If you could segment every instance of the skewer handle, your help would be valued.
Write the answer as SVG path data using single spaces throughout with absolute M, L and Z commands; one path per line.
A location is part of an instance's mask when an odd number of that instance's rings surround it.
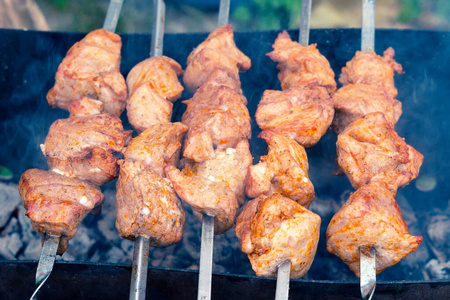
M 116 30 L 118 21 L 122 6 L 123 2 L 123 0 L 110 0 L 110 1 L 105 19 L 103 26 L 104 29 L 106 29 L 111 32 L 115 32 Z
M 135 240 L 133 256 L 132 276 L 130 289 L 130 293 L 129 300 L 145 300 L 148 267 L 149 245 L 149 239 L 140 236 Z
M 203 214 L 202 221 L 202 226 L 201 247 L 200 254 L 199 275 L 198 296 L 198 300 L 207 300 L 211 299 L 211 293 L 212 271 L 213 248 L 214 234 L 214 217 L 210 216 L 206 214 Z
M 301 17 L 300 21 L 299 36 L 299 43 L 304 46 L 307 46 L 309 43 L 310 21 L 311 10 L 312 0 L 302 0 Z
M 361 51 L 364 52 L 373 52 L 375 48 L 375 0 L 362 0 L 362 22 Z
M 152 32 L 151 49 L 150 56 L 163 56 L 163 40 L 164 34 L 165 12 L 165 2 L 162 0 L 153 0 L 153 25 Z
M 275 299 L 278 300 L 287 300 L 289 297 L 289 291 L 290 275 L 291 263 L 288 259 L 278 267 L 277 275 L 276 292 Z

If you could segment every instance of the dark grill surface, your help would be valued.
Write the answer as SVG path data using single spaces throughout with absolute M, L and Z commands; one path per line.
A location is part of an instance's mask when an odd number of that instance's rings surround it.
M 449 148 L 450 138 L 448 90 L 450 86 L 450 32 L 399 30 L 376 30 L 376 53 L 381 54 L 390 45 L 396 52 L 395 59 L 402 64 L 405 74 L 396 76 L 396 85 L 399 91 L 398 99 L 403 103 L 403 114 L 395 127 L 400 136 L 425 156 L 418 181 L 424 176 L 436 180 L 436 187 L 430 191 L 419 190 L 415 181 L 398 192 L 396 198 L 412 235 L 424 235 L 425 241 L 413 254 L 380 274 L 374 299 L 408 299 L 429 298 L 444 299 L 450 292 L 450 279 L 424 282 L 422 266 L 437 255 L 428 242 L 427 226 L 434 215 L 450 215 L 450 170 Z M 0 164 L 14 171 L 13 183 L 17 183 L 22 173 L 29 168 L 47 169 L 46 161 L 39 148 L 54 120 L 68 117 L 67 111 L 50 108 L 44 96 L 54 83 L 54 76 L 59 64 L 69 48 L 86 34 L 0 30 Z M 310 177 L 316 189 L 316 203 L 310 208 L 322 217 L 322 231 L 316 258 L 305 279 L 291 281 L 291 297 L 306 299 L 329 297 L 360 298 L 355 277 L 339 259 L 327 253 L 324 233 L 331 217 L 353 190 L 346 178 L 332 175 L 336 168 L 335 136 L 328 132 L 317 145 L 307 150 L 310 166 Z M 57 263 L 42 299 L 120 299 L 127 298 L 131 271 L 129 267 L 98 264 Z M 252 68 L 241 76 L 243 90 L 249 101 L 248 109 L 253 117 L 264 89 L 280 89 L 275 64 L 265 54 L 271 51 L 271 46 L 279 31 L 235 33 L 236 45 L 252 59 Z M 254 277 L 245 254 L 236 254 L 234 264 L 227 268 L 227 274 L 215 274 L 213 281 L 213 299 L 274 299 L 275 280 Z M 341 69 L 360 47 L 360 29 L 331 29 L 327 30 L 311 30 L 310 39 L 328 59 L 338 78 Z M 195 299 L 198 273 L 194 271 L 150 268 L 147 298 L 158 299 L 178 299 L 185 293 L 184 299 Z M 33 291 L 36 262 L 0 262 L 0 299 L 23 299 L 29 297 Z M 123 34 L 121 71 L 125 76 L 133 66 L 149 56 L 151 36 L 146 34 Z M 177 60 L 185 69 L 188 53 L 206 38 L 206 34 L 165 34 L 163 54 Z M 256 137 L 260 131 L 253 119 L 251 149 L 256 163 L 261 155 L 266 153 L 266 145 Z M 447 235 L 439 246 L 435 246 L 446 259 L 450 260 L 450 239 Z M 174 106 L 174 121 L 180 121 L 185 106 L 179 102 Z M 122 118 L 126 129 L 132 129 L 123 113 Z M 298 31 L 289 31 L 292 39 L 298 40 Z M 187 99 L 191 96 L 184 93 L 182 99 Z M 66 287 L 67 297 L 61 296 Z M 408 283 L 399 280 L 414 280 Z

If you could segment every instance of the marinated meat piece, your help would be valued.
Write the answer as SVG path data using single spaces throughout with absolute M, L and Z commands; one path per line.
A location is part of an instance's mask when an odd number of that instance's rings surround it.
M 243 72 L 247 70 L 251 67 L 251 60 L 241 52 L 236 46 L 234 42 L 234 37 L 232 25 L 228 24 L 218 28 L 209 34 L 208 38 L 194 49 L 190 54 L 187 60 L 187 65 L 183 80 L 187 90 L 193 93 L 207 81 L 216 68 L 221 68 L 232 74 L 235 78 L 239 78 L 239 72 Z
M 22 174 L 19 183 L 19 192 L 24 206 L 26 210 L 26 215 L 30 218 L 33 229 L 43 235 L 46 233 L 61 237 L 58 249 L 58 254 L 62 255 L 67 249 L 68 242 L 76 233 L 77 227 L 90 211 L 102 203 L 104 196 L 98 187 L 91 183 L 57 174 L 53 172 L 36 169 L 29 169 Z
M 164 167 L 168 164 L 177 165 L 179 160 L 182 145 L 182 141 L 188 128 L 180 122 L 176 123 L 169 123 L 159 124 L 151 126 L 139 135 L 131 140 L 129 144 L 123 152 L 125 159 L 132 159 L 137 161 L 141 161 L 153 171 L 163 178 L 164 174 Z
M 239 77 L 236 77 L 231 73 L 221 68 L 215 68 L 214 70 L 202 86 L 198 89 L 198 93 L 201 93 L 203 99 L 208 99 L 213 96 L 214 92 L 221 86 L 226 86 L 238 93 L 244 105 L 248 103 L 246 98 L 243 94 Z M 209 92 L 211 93 L 208 96 L 207 93 Z
M 119 168 L 117 161 L 122 158 L 122 150 L 128 143 L 131 137 L 131 131 L 125 131 L 119 118 L 113 114 L 99 114 L 90 116 L 71 117 L 67 119 L 56 120 L 51 126 L 44 145 L 41 145 L 41 149 L 47 160 L 49 169 L 60 174 L 67 176 L 90 181 L 97 185 L 101 185 L 109 181 L 118 176 Z
M 278 63 L 277 67 L 280 71 L 278 75 L 283 90 L 288 89 L 293 87 L 310 86 L 316 85 L 325 87 L 330 94 L 336 91 L 336 86 L 335 75 L 331 68 L 327 59 L 320 53 L 315 44 L 304 46 L 292 40 L 287 32 L 283 31 L 278 36 L 273 45 L 273 51 L 267 54 L 273 61 Z
M 397 122 L 402 113 L 402 103 L 392 97 L 384 91 L 373 85 L 361 84 L 349 84 L 339 89 L 333 96 L 333 100 L 335 111 L 335 116 L 333 120 L 332 127 L 336 134 L 338 134 L 344 130 L 348 125 L 358 118 L 369 113 L 376 112 L 382 112 L 387 120 L 393 124 Z
M 79 42 L 72 46 L 58 68 L 55 78 L 55 86 L 47 93 L 47 99 L 50 106 L 67 109 L 70 101 L 78 99 L 83 96 L 86 96 L 103 102 L 105 111 L 119 116 L 126 106 L 127 92 L 125 81 L 120 71 L 121 48 L 122 44 L 120 36 L 104 29 L 100 29 L 91 32 Z
M 86 116 L 98 114 L 102 113 L 104 111 L 104 107 L 103 102 L 96 100 L 84 96 L 79 99 L 70 101 L 68 108 L 69 111 L 71 116 Z
M 214 149 L 219 149 L 234 148 L 241 140 L 250 138 L 251 132 L 250 116 L 247 108 L 242 102 L 239 94 L 232 89 L 226 86 L 219 86 L 213 91 L 203 87 L 196 92 L 192 99 L 183 102 L 187 104 L 187 108 L 182 118 L 182 123 L 189 127 L 183 152 L 183 156 L 199 162 L 214 158 Z
M 325 89 L 326 88 L 314 86 L 312 87 L 299 87 L 287 89 L 283 91 L 265 90 L 255 114 L 255 118 L 259 127 L 264 130 L 270 130 L 284 135 L 296 140 L 300 144 L 305 147 L 310 147 L 316 144 L 328 129 L 333 119 L 334 113 L 333 103 Z
M 300 278 L 308 271 L 313 261 L 317 248 L 319 237 L 321 220 L 319 216 L 293 201 L 278 194 L 268 196 L 263 195 L 248 202 L 237 217 L 235 231 L 240 243 L 242 251 L 248 255 L 253 269 L 258 276 L 276 276 L 278 266 L 287 260 L 291 261 L 290 278 Z
M 376 270 L 378 274 L 386 268 L 395 264 L 407 255 L 414 251 L 422 241 L 422 237 L 413 236 L 409 234 L 407 226 L 401 215 L 400 209 L 394 199 L 396 191 L 392 191 L 386 184 L 381 181 L 373 181 L 361 187 L 356 191 L 333 217 L 327 229 L 327 250 L 341 258 L 359 278 L 360 274 L 360 261 L 359 248 L 368 249 L 373 246 L 376 251 Z
M 136 65 L 129 73 L 127 77 L 127 83 L 130 95 L 127 104 L 127 116 L 130 123 L 138 132 L 142 132 L 147 128 L 156 124 L 170 122 L 172 114 L 173 102 L 180 98 L 183 88 L 178 79 L 183 73 L 181 66 L 171 58 L 162 56 L 148 58 Z
M 147 85 L 158 94 L 171 102 L 174 102 L 181 97 L 181 94 L 184 89 L 178 79 L 183 73 L 181 66 L 174 60 L 165 56 L 154 56 L 156 57 L 151 57 L 139 63 L 131 69 L 127 76 L 126 80 L 129 91 L 130 99 L 137 89 L 143 85 Z
M 142 162 L 131 159 L 120 160 L 120 174 L 117 183 L 116 222 L 116 227 L 121 237 L 133 240 L 137 237 L 140 236 L 150 239 L 150 246 L 165 247 L 176 243 L 180 241 L 184 232 L 185 212 L 183 207 L 168 179 L 163 177 Z
M 217 235 L 223 233 L 232 227 L 236 217 L 238 205 L 238 201 L 234 191 L 230 187 L 228 183 L 216 180 L 215 177 L 206 177 L 188 171 L 189 169 L 181 171 L 171 165 L 166 165 L 165 170 L 167 178 L 171 181 L 174 188 L 179 197 L 185 202 L 192 207 L 195 216 L 201 221 L 204 213 L 214 217 L 214 233 Z M 217 173 L 213 176 L 219 175 Z
M 354 83 L 370 84 L 378 87 L 385 91 L 393 98 L 397 97 L 398 93 L 394 85 L 394 71 L 400 74 L 404 73 L 401 65 L 394 60 L 395 52 L 390 46 L 384 53 L 383 57 L 380 56 L 373 52 L 368 53 L 357 51 L 351 61 L 347 62 L 346 67 L 342 67 L 342 73 L 340 74 L 339 81 L 343 86 Z
M 355 190 L 371 181 L 382 181 L 388 184 L 394 190 L 407 184 L 418 176 L 419 170 L 423 160 L 423 155 L 407 144 L 394 130 L 394 126 L 384 118 L 383 113 L 378 112 L 368 114 L 356 120 L 352 123 L 338 136 L 337 143 L 337 162 L 339 166 L 348 177 Z
M 314 198 L 315 194 L 313 185 L 308 177 L 308 171 L 309 167 L 307 157 L 304 148 L 293 140 L 289 138 L 271 131 L 264 131 L 260 133 L 259 137 L 264 139 L 268 145 L 268 155 L 261 157 L 261 162 L 256 165 L 249 167 L 246 183 L 246 194 L 248 197 L 255 198 L 263 194 L 270 195 L 278 193 L 295 201 L 307 208 Z
M 215 151 L 215 158 L 200 163 L 196 163 L 192 160 L 184 160 L 184 167 L 183 172 L 186 174 L 194 174 L 214 182 L 216 181 L 226 184 L 235 194 L 239 204 L 243 204 L 246 198 L 244 191 L 245 191 L 245 183 L 248 169 L 252 162 L 253 157 L 252 156 L 249 149 L 249 144 L 247 140 L 243 140 L 238 143 L 235 149 L 231 148 L 224 150 L 219 149 Z

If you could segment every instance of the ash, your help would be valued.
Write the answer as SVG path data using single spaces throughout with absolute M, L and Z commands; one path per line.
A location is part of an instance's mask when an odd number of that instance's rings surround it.
M 424 240 L 417 250 L 392 267 L 387 269 L 379 275 L 379 280 L 437 280 L 450 278 L 450 205 L 444 210 L 435 210 L 426 217 L 423 227 L 405 197 L 397 195 L 397 200 L 411 234 L 424 235 Z M 115 263 L 131 265 L 134 245 L 132 241 L 120 238 L 115 227 L 115 180 L 104 187 L 105 202 L 99 215 L 89 215 L 80 225 L 74 238 L 69 241 L 69 247 L 66 253 L 56 259 L 66 261 Z M 18 191 L 17 184 L 0 182 L 0 227 L 0 260 L 39 260 L 41 248 L 41 238 L 31 227 L 30 221 L 26 216 Z M 322 217 L 321 236 L 317 253 L 313 265 L 303 279 L 358 281 L 355 276 L 341 260 L 326 251 L 325 234 L 326 228 L 332 217 L 349 196 L 351 190 L 345 190 L 336 201 L 332 198 L 321 198 L 317 195 L 310 208 Z M 184 236 L 180 243 L 166 248 L 150 248 L 149 263 L 150 267 L 198 270 L 200 248 L 201 224 L 193 215 L 190 207 L 186 206 L 186 220 Z M 254 275 L 247 256 L 241 252 L 234 230 L 230 230 L 224 234 L 215 237 L 214 241 L 213 272 L 248 275 Z

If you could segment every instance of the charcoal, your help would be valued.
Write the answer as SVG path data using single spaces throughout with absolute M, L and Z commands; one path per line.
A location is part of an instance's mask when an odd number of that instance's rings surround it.
M 16 209 L 18 205 L 21 201 L 20 195 L 19 194 L 17 185 L 11 184 L 7 184 L 0 182 L 0 208 L 1 206 L 0 213 L 0 228 L 2 228 L 6 225 L 12 214 Z
M 5 259 L 12 260 L 16 259 L 16 256 L 21 248 L 23 247 L 23 243 L 20 236 L 17 232 L 1 237 L 0 238 L 0 257 L 2 257 Z
M 24 251 L 18 258 L 22 260 L 38 260 L 40 256 L 41 252 L 42 245 L 41 238 L 37 235 L 35 239 L 28 240 L 27 243 L 26 247 Z
M 116 218 L 115 213 L 115 204 L 116 200 L 115 196 L 116 190 L 106 190 L 103 192 L 105 195 L 105 200 L 102 206 L 102 212 L 99 220 L 97 223 L 98 228 L 103 236 L 103 239 L 107 241 L 115 241 L 120 243 L 120 238 L 117 232 L 115 225 Z
M 77 227 L 77 232 L 73 238 L 69 242 L 68 249 L 63 256 L 64 260 L 66 260 L 66 257 L 70 255 L 74 260 L 79 261 L 89 261 L 89 251 L 96 242 L 96 238 L 92 236 L 94 235 L 93 231 L 89 228 L 88 228 L 82 223 Z

